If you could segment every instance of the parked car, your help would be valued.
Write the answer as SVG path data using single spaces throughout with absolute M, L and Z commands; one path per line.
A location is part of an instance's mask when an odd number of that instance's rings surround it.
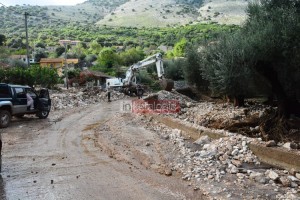
M 8 84 L 4 83 L 0 83 L 0 128 L 4 128 L 8 127 L 11 121 L 12 116 L 18 117 L 22 117 L 26 114 L 30 114 L 30 115 L 34 114 L 41 119 L 47 118 L 50 112 L 51 106 L 51 101 L 48 89 L 44 88 L 38 91 L 36 91 L 32 88 L 28 86 Z M 34 101 L 34 109 L 30 109 L 27 105 L 27 99 L 26 94 L 29 94 Z

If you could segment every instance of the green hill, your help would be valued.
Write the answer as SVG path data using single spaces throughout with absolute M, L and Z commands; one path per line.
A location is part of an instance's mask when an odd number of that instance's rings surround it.
M 121 45 L 121 44 L 144 43 L 142 34 L 137 38 L 128 39 L 129 35 L 136 31 L 133 29 L 117 29 L 118 27 L 139 28 L 145 29 L 146 32 L 155 31 L 155 28 L 170 28 L 190 24 L 194 24 L 206 22 L 215 22 L 223 24 L 240 24 L 244 21 L 246 16 L 244 11 L 247 5 L 247 1 L 243 0 L 145 0 L 88 0 L 86 2 L 72 6 L 37 6 L 21 5 L 6 7 L 0 7 L 0 18 L 5 20 L 0 20 L 0 33 L 6 36 L 10 44 L 25 42 L 25 36 L 24 13 L 28 13 L 28 26 L 30 41 L 31 43 L 42 42 L 48 45 L 56 45 L 58 40 L 63 39 L 73 39 L 88 42 L 96 39 L 99 43 Z M 170 30 L 166 32 L 172 44 L 177 39 L 183 36 L 169 34 Z M 154 33 L 149 35 L 155 43 L 159 42 L 159 38 L 164 38 L 159 34 Z M 111 29 L 106 29 L 111 26 L 115 28 L 113 34 Z

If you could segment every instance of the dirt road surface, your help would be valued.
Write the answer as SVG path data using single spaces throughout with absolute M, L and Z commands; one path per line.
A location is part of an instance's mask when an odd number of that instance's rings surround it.
M 14 118 L 9 128 L 0 129 L 3 141 L 2 160 L 2 170 L 0 182 L 0 189 L 1 199 L 28 199 L 32 200 L 49 199 L 61 199 L 65 200 L 72 199 L 173 199 L 207 199 L 199 189 L 195 190 L 184 181 L 167 167 L 166 162 L 170 158 L 163 153 L 166 147 L 155 134 L 139 126 L 131 121 L 130 115 L 124 114 L 115 114 L 119 112 L 119 100 L 111 103 L 101 103 L 83 108 L 78 108 L 62 112 L 51 112 L 47 120 L 41 120 L 33 116 L 26 116 L 22 119 Z

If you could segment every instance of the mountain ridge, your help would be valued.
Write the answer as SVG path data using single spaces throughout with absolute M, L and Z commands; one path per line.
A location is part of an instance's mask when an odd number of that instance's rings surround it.
M 223 24 L 231 24 L 242 25 L 246 18 L 246 14 L 245 10 L 249 1 L 245 0 L 203 0 L 195 1 L 173 0 L 130 0 L 125 3 L 115 8 L 113 12 L 105 16 L 96 23 L 97 25 L 118 26 L 127 26 L 140 27 L 147 26 L 160 27 L 182 25 L 202 22 L 211 22 Z
M 175 27 L 189 24 L 206 23 L 235 24 L 240 25 L 246 20 L 246 14 L 245 10 L 248 4 L 248 0 L 113 0 L 88 0 L 86 2 L 72 6 L 31 6 L 27 5 L 19 6 L 0 7 L 0 18 L 5 20 L 0 20 L 0 26 L 1 34 L 5 34 L 8 38 L 17 37 L 24 37 L 24 13 L 28 13 L 28 24 L 29 30 L 33 33 L 47 29 L 52 30 L 64 29 L 68 27 L 89 29 L 97 26 L 126 27 L 140 28 L 147 27 L 151 28 L 160 27 Z M 68 33 L 67 37 L 72 37 L 72 33 Z M 45 34 L 44 38 L 48 38 Z
M 119 26 L 142 27 L 160 27 L 184 25 L 196 23 L 211 22 L 223 24 L 233 24 L 240 25 L 245 21 L 246 17 L 245 9 L 246 9 L 248 2 L 247 0 L 116 0 L 112 1 L 108 0 L 87 0 L 89 1 L 72 6 L 35 6 L 23 5 L 4 7 L 0 7 L 0 17 L 9 21 L 12 15 L 27 12 L 34 18 L 36 16 L 41 17 L 49 23 L 55 23 L 55 20 L 75 22 L 84 25 L 90 24 L 91 25 Z M 39 19 L 35 19 L 30 23 L 35 23 L 39 24 Z M 0 27 L 3 28 L 4 22 L 0 22 Z M 17 24 L 17 20 L 14 20 L 11 24 Z

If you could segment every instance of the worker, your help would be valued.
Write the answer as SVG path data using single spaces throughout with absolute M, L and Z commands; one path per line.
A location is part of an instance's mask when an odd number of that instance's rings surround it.
M 28 92 L 27 94 L 26 92 L 27 104 L 27 108 L 28 106 L 30 110 L 34 110 L 34 101 Z
M 110 100 L 111 96 L 111 89 L 110 82 L 108 82 L 107 85 L 107 90 L 108 94 L 107 92 L 108 100 L 108 102 L 111 102 L 111 98 Z
M 141 99 L 143 94 L 143 90 L 141 86 L 141 85 L 138 84 L 136 89 L 136 93 L 138 97 L 138 99 Z

